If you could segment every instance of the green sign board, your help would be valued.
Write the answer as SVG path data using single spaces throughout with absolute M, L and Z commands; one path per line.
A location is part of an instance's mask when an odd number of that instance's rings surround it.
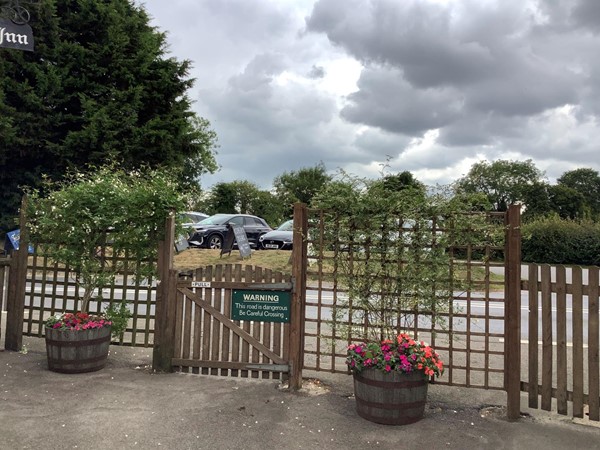
M 291 295 L 290 291 L 264 291 L 242 290 L 233 290 L 232 295 L 232 320 L 288 323 L 290 321 Z

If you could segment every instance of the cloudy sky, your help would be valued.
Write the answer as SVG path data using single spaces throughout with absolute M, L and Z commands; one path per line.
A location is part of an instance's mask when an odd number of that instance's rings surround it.
M 565 171 L 587 166 L 600 171 L 600 0 L 148 0 L 142 1 L 157 27 L 167 32 L 171 53 L 179 59 L 191 59 L 196 86 L 191 93 L 197 113 L 210 120 L 219 137 L 218 161 L 222 170 L 201 180 L 205 189 L 219 181 L 248 180 L 268 189 L 276 175 L 322 163 L 333 173 L 340 167 L 356 175 L 376 177 L 388 158 L 390 173 L 407 170 L 426 184 L 446 184 L 467 173 L 472 164 L 483 159 L 532 159 L 552 183 Z

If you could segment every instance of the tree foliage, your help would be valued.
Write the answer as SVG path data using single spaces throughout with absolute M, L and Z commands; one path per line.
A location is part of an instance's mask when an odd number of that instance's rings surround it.
M 386 175 L 381 181 L 385 189 L 394 192 L 410 189 L 416 194 L 424 196 L 426 192 L 426 188 L 424 184 L 416 179 L 412 173 L 408 171 L 404 171 L 394 175 Z
M 591 218 L 596 219 L 600 218 L 600 176 L 598 171 L 588 168 L 581 168 L 565 172 L 562 176 L 557 179 L 557 184 L 574 190 L 580 194 L 583 200 L 584 205 L 585 215 Z
M 273 185 L 276 196 L 291 210 L 295 202 L 301 202 L 310 205 L 314 196 L 320 192 L 330 181 L 331 177 L 327 172 L 323 162 L 313 167 L 303 168 L 296 171 L 286 172 L 274 179 Z
M 524 262 L 530 262 L 550 264 L 600 265 L 600 224 L 594 221 L 586 220 L 573 221 L 554 216 L 536 219 L 523 225 L 522 230 L 522 258 Z
M 484 193 L 496 211 L 506 211 L 510 204 L 524 201 L 527 187 L 542 181 L 544 174 L 536 168 L 532 160 L 521 161 L 497 160 L 492 162 L 482 161 L 473 165 L 467 175 L 456 181 L 455 188 L 457 193 Z
M 284 212 L 283 203 L 279 199 L 269 192 L 261 190 L 256 184 L 245 180 L 226 183 L 225 182 L 217 183 L 212 187 L 207 196 L 202 207 L 209 214 L 223 213 L 240 214 L 251 214 L 264 218 L 271 226 L 275 226 L 284 220 Z
M 187 93 L 194 83 L 189 77 L 190 62 L 166 56 L 166 35 L 150 26 L 147 13 L 131 0 L 42 0 L 35 6 L 31 6 L 33 31 L 37 46 L 33 53 L 0 48 L 0 161 L 5 169 L 0 174 L 0 183 L 3 187 L 0 199 L 0 219 L 5 227 L 16 213 L 22 185 L 38 188 L 43 174 L 57 180 L 70 168 L 84 169 L 88 164 L 101 165 L 108 159 L 119 161 L 123 168 L 130 169 L 146 165 L 153 167 L 170 167 L 184 184 L 194 185 L 201 174 L 217 170 L 214 155 L 216 137 L 208 122 L 191 111 L 191 103 Z
M 118 262 L 108 264 L 102 255 L 108 242 L 111 253 L 118 255 L 128 254 L 128 258 L 137 261 L 136 276 L 142 279 L 156 275 L 156 266 L 158 241 L 164 236 L 164 227 L 166 219 L 171 212 L 184 210 L 185 201 L 177 181 L 163 170 L 147 170 L 128 172 L 113 166 L 107 166 L 88 173 L 70 173 L 63 181 L 56 183 L 48 180 L 44 190 L 51 193 L 45 196 L 38 190 L 32 189 L 29 196 L 28 213 L 31 240 L 38 253 L 48 255 L 52 259 L 69 267 L 77 273 L 77 280 L 83 290 L 83 311 L 87 310 L 89 299 L 95 294 L 97 289 L 109 283 L 122 268 Z

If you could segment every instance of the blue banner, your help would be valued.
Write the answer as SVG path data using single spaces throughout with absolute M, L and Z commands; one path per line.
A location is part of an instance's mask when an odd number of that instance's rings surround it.
M 5 247 L 5 251 L 15 250 L 19 250 L 20 234 L 20 230 L 19 229 L 7 232 L 6 237 Z M 28 249 L 28 253 L 33 254 L 34 250 L 33 246 L 29 245 Z

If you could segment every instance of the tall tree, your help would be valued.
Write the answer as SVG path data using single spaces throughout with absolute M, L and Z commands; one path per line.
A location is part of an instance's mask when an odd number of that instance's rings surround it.
M 561 177 L 557 179 L 557 184 L 573 189 L 581 194 L 584 200 L 586 213 L 595 219 L 600 218 L 600 177 L 598 172 L 590 168 L 581 168 L 565 172 Z
M 475 193 L 480 192 L 486 194 L 495 211 L 506 211 L 509 204 L 523 201 L 525 197 L 525 192 L 529 186 L 542 181 L 544 173 L 536 168 L 532 160 L 528 159 L 524 161 L 498 160 L 492 162 L 482 161 L 473 165 L 467 175 L 457 181 L 455 187 L 456 193 Z
M 263 218 L 272 226 L 277 226 L 284 218 L 284 206 L 274 195 L 267 191 L 260 190 L 256 184 L 245 180 L 231 182 L 221 182 L 214 185 L 210 191 L 203 207 L 209 214 L 224 213 L 252 214 Z
M 205 206 L 201 207 L 209 214 L 224 213 L 238 213 L 237 206 L 238 201 L 236 187 L 231 183 L 221 182 L 212 186 L 205 201 Z
M 321 191 L 326 184 L 331 181 L 331 176 L 327 174 L 324 164 L 322 162 L 313 167 L 299 169 L 298 171 L 285 172 L 274 179 L 273 186 L 275 191 L 275 195 L 285 204 L 291 208 L 294 202 L 301 202 L 306 204 L 310 204 L 314 196 Z
M 59 180 L 70 167 L 83 168 L 89 164 L 99 165 L 108 159 L 116 160 L 127 170 L 144 164 L 154 167 L 168 167 L 177 172 L 180 181 L 193 186 L 201 174 L 217 170 L 214 154 L 216 137 L 208 122 L 191 111 L 191 103 L 187 93 L 194 81 L 189 78 L 190 62 L 167 57 L 165 34 L 150 26 L 148 14 L 131 0 L 42 0 L 31 7 L 31 24 L 35 40 L 35 52 L 26 52 L 10 49 L 0 49 L 0 163 L 8 169 L 0 172 L 2 191 L 0 198 L 0 226 L 7 227 L 11 216 L 16 214 L 21 186 L 38 187 L 42 173 Z
M 585 200 L 583 195 L 579 191 L 561 184 L 550 186 L 549 191 L 550 201 L 553 209 L 562 219 L 582 219 L 584 214 Z
M 393 191 L 400 191 L 406 189 L 412 189 L 416 191 L 420 191 L 424 196 L 426 188 L 424 184 L 416 179 L 412 173 L 408 171 L 404 171 L 394 175 L 386 175 L 383 179 L 383 185 L 385 189 Z

